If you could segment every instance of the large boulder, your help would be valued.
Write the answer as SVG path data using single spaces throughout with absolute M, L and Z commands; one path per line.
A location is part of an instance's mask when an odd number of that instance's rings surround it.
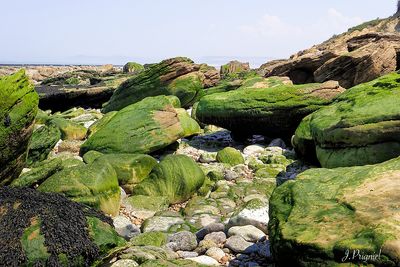
M 234 91 L 209 95 L 202 98 L 196 108 L 196 112 L 195 116 L 201 123 L 216 125 L 231 130 L 235 135 L 245 137 L 254 134 L 262 134 L 271 137 L 286 137 L 291 136 L 302 119 L 309 114 L 322 107 L 331 103 L 333 98 L 345 90 L 335 82 L 329 82 L 322 84 L 292 85 L 281 85 L 282 81 L 278 80 L 279 84 L 278 87 L 268 79 L 256 78 L 246 82 L 243 86 Z
M 400 197 L 398 190 L 400 183 L 400 157 L 377 165 L 331 169 L 311 169 L 299 175 L 296 181 L 289 181 L 276 188 L 270 200 L 269 237 L 274 258 L 279 266 L 337 266 L 341 264 L 371 266 L 400 266 L 400 258 Z
M 214 86 L 219 80 L 219 74 L 216 69 L 205 65 L 194 64 L 193 61 L 187 58 L 172 58 L 161 62 L 150 67 L 136 76 L 123 83 L 114 93 L 109 102 L 103 109 L 104 113 L 116 110 L 120 110 L 125 107 L 140 101 L 146 97 L 162 95 L 174 95 L 179 98 L 183 107 L 187 107 L 191 105 L 197 100 L 198 96 L 202 94 L 203 88 Z
M 103 121 L 98 123 L 95 130 L 90 136 L 88 140 L 82 145 L 81 150 L 82 155 L 88 151 L 93 150 L 104 153 L 112 153 L 145 154 L 153 152 L 163 148 L 173 143 L 183 137 L 194 135 L 200 132 L 200 127 L 184 110 L 179 108 L 179 99 L 174 96 L 159 96 L 155 97 L 149 97 L 135 104 L 129 106 L 110 116 L 105 116 Z
M 0 192 L 0 244 L 0 263 L 5 266 L 89 266 L 100 257 L 105 255 L 112 249 L 125 243 L 113 229 L 112 220 L 101 213 L 88 207 L 72 201 L 58 194 L 50 193 L 43 193 L 27 188 L 15 188 L 1 187 Z
M 153 169 L 148 178 L 144 180 L 135 187 L 133 191 L 133 195 L 164 196 L 168 198 L 170 204 L 173 204 L 183 202 L 189 199 L 203 184 L 205 179 L 205 175 L 199 166 L 190 158 L 184 155 L 170 155 L 166 157 Z
M 400 108 L 398 104 L 400 100 L 400 74 L 393 73 L 370 82 L 353 87 L 338 97 L 334 103 L 317 111 L 302 121 L 295 134 L 293 144 L 299 153 L 306 157 L 317 157 L 322 166 L 329 168 L 373 164 L 385 161 L 400 155 Z
M 34 120 L 38 110 L 38 102 L 39 98 L 23 69 L 13 75 L 0 78 L 0 167 L 0 186 L 9 183 L 14 179 L 18 177 L 24 166 L 26 160 L 28 147 L 33 130 L 34 124 Z
M 114 169 L 107 161 L 101 160 L 97 160 L 91 164 L 66 168 L 56 173 L 45 180 L 38 188 L 39 191 L 46 192 L 53 192 L 60 193 L 74 201 L 86 204 L 102 211 L 107 214 L 114 215 L 118 215 L 120 204 L 120 189 L 118 183 L 117 175 Z

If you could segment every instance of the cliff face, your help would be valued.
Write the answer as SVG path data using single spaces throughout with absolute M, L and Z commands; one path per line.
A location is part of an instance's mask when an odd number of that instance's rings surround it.
M 277 60 L 265 63 L 259 68 L 259 72 L 265 77 L 276 76 L 289 76 L 295 83 L 299 84 L 311 82 L 323 82 L 329 80 L 335 80 L 339 81 L 340 85 L 347 88 L 365 82 L 372 80 L 380 76 L 399 69 L 398 62 L 400 59 L 400 20 L 399 16 L 395 15 L 386 19 L 378 19 L 364 23 L 355 27 L 351 28 L 345 33 L 335 36 L 328 40 L 320 44 L 299 52 L 293 55 L 288 59 L 284 60 Z

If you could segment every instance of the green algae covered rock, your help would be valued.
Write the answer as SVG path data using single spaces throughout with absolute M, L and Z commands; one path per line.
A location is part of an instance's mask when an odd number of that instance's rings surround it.
M 28 146 L 33 130 L 34 124 L 34 120 L 38 110 L 38 104 L 39 98 L 28 78 L 25 74 L 25 71 L 22 70 L 12 75 L 0 78 L 0 167 L 0 185 L 8 184 L 14 179 L 18 177 L 24 166 L 27 155 Z
M 136 76 L 123 83 L 114 93 L 109 102 L 102 110 L 106 113 L 112 111 L 118 110 L 140 101 L 147 97 L 162 95 L 175 95 L 180 99 L 183 107 L 191 106 L 196 101 L 197 97 L 205 87 L 210 87 L 216 83 L 219 79 L 218 72 L 214 69 L 200 65 L 194 64 L 193 61 L 187 58 L 172 58 L 161 62 L 150 67 Z
M 0 192 L 0 207 L 2 211 L 0 215 L 0 242 L 2 246 L 0 253 L 0 263 L 5 266 L 89 266 L 98 258 L 106 255 L 112 249 L 125 244 L 124 240 L 118 236 L 113 227 L 112 220 L 99 212 L 81 204 L 69 200 L 61 195 L 52 193 L 43 193 L 29 188 L 15 188 L 1 187 Z
M 275 190 L 270 200 L 270 211 L 269 234 L 275 259 L 280 266 L 311 266 L 323 263 L 327 266 L 335 266 L 340 263 L 357 265 L 361 264 L 379 266 L 398 266 L 400 262 L 400 212 L 398 208 L 400 204 L 398 189 L 400 185 L 400 157 L 392 160 L 375 165 L 330 169 L 313 169 L 306 171 L 298 176 L 296 181 L 286 182 Z M 379 257 L 362 259 L 357 256 L 353 258 L 353 251 L 359 255 L 380 255 Z M 346 258 L 347 251 L 350 251 L 350 256 Z
M 206 96 L 202 98 L 196 108 L 196 112 L 195 116 L 201 123 L 216 125 L 232 131 L 235 136 L 242 137 L 246 137 L 253 134 L 262 134 L 271 137 L 288 137 L 292 136 L 296 128 L 304 117 L 322 107 L 331 103 L 333 98 L 345 90 L 335 82 L 329 82 L 322 84 L 312 84 L 298 85 L 282 84 L 282 80 L 276 79 L 271 80 L 260 78 L 253 78 L 246 81 L 239 89 L 224 93 L 219 93 Z
M 149 174 L 153 168 L 157 164 L 157 160 L 152 157 L 148 155 L 140 154 L 108 154 L 100 156 L 97 160 L 106 161 L 113 167 L 116 172 L 119 184 L 127 193 L 131 193 L 134 187 L 143 180 L 148 177 Z
M 166 244 L 167 238 L 167 234 L 162 232 L 146 232 L 148 233 L 143 233 L 139 235 L 134 237 L 130 242 L 132 245 L 137 246 L 151 246 L 160 247 Z
M 164 158 L 152 171 L 147 179 L 143 180 L 133 191 L 133 195 L 163 196 L 167 197 L 170 204 L 173 204 L 183 202 L 189 199 L 203 184 L 205 179 L 205 175 L 199 166 L 189 157 L 182 155 L 169 155 Z
M 338 97 L 334 103 L 312 114 L 302 122 L 296 132 L 293 142 L 298 152 L 304 155 L 311 154 L 315 148 L 317 158 L 323 167 L 331 168 L 362 165 L 379 163 L 400 155 L 400 108 L 398 104 L 400 99 L 400 74 L 392 73 L 370 82 L 353 87 Z
M 34 131 L 32 137 L 31 141 L 29 145 L 29 149 L 27 161 L 28 165 L 30 165 L 36 162 L 42 161 L 46 159 L 51 151 L 55 146 L 60 139 L 61 135 L 59 128 L 54 124 L 50 123 L 49 125 L 45 125 L 41 127 Z
M 226 147 L 218 152 L 216 158 L 217 161 L 221 163 L 225 163 L 230 165 L 233 166 L 241 164 L 244 164 L 244 159 L 240 151 L 234 148 L 230 147 Z
M 112 153 L 147 154 L 166 147 L 181 138 L 199 133 L 201 130 L 198 124 L 185 112 L 179 109 L 179 99 L 174 96 L 159 96 L 155 97 L 149 97 L 135 104 L 129 106 L 121 110 L 110 118 L 107 118 L 108 122 L 103 122 L 101 127 L 98 128 L 81 147 L 81 154 L 85 154 L 88 151 L 93 150 L 107 154 Z
M 124 65 L 123 70 L 124 73 L 136 73 L 140 72 L 144 70 L 144 66 L 138 63 L 134 62 L 129 62 Z
M 103 154 L 103 153 L 95 151 L 90 151 L 86 153 L 82 156 L 83 160 L 86 164 L 90 164 L 94 162 L 95 160 L 105 154 Z
M 70 120 L 65 119 L 61 117 L 56 116 L 51 119 L 51 123 L 55 125 L 60 129 L 61 135 L 62 140 L 81 140 L 85 139 L 87 133 L 87 129 L 83 126 Z
M 114 169 L 107 161 L 98 160 L 89 165 L 66 168 L 61 171 L 56 173 L 44 181 L 38 188 L 39 191 L 60 193 L 77 202 L 83 203 L 100 210 L 107 214 L 115 215 L 118 214 L 120 203 L 120 188 L 119 190 L 117 175 Z
M 64 168 L 63 164 L 64 162 L 58 158 L 47 160 L 43 161 L 38 164 L 35 164 L 31 170 L 27 172 L 22 174 L 16 179 L 12 182 L 10 186 L 17 187 L 32 187 L 35 185 L 41 184 L 43 182 L 48 178 L 57 172 L 62 170 Z

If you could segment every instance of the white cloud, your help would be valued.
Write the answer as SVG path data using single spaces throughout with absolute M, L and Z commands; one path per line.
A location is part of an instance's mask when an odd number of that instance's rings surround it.
M 298 34 L 302 34 L 302 29 L 298 27 L 289 24 L 283 21 L 280 17 L 272 15 L 266 14 L 257 22 L 253 25 L 243 25 L 239 27 L 240 31 L 247 34 L 253 34 L 261 36 L 272 36 L 276 37 L 277 36 Z

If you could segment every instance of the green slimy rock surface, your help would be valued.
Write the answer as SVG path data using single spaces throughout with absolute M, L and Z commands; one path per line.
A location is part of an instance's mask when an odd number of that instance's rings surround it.
M 216 158 L 218 162 L 223 163 L 225 163 L 233 166 L 241 164 L 244 164 L 244 159 L 240 151 L 236 149 L 231 147 L 227 147 L 222 150 L 220 150 L 217 154 Z
M 143 233 L 133 238 L 130 242 L 132 245 L 137 246 L 153 246 L 160 247 L 166 244 L 167 238 L 167 234 L 162 232 L 146 232 L 148 233 Z
M 61 135 L 60 131 L 56 125 L 50 123 L 49 125 L 42 126 L 33 132 L 32 138 L 29 147 L 28 157 L 27 161 L 28 165 L 32 164 L 32 163 L 45 160 L 51 151 L 55 146 L 60 139 L 61 139 Z
M 87 129 L 83 126 L 79 124 L 69 120 L 59 117 L 55 117 L 51 119 L 51 122 L 56 125 L 59 129 L 61 133 L 61 139 L 64 140 L 81 140 L 85 139 L 87 133 Z
M 152 171 L 147 179 L 143 180 L 133 191 L 133 195 L 163 196 L 167 197 L 170 204 L 179 203 L 188 200 L 203 184 L 205 179 L 205 175 L 199 166 L 189 157 L 182 155 L 169 155 L 162 160 Z
M 63 170 L 63 163 L 61 159 L 54 159 L 41 162 L 38 166 L 35 165 L 33 169 L 28 172 L 22 174 L 16 179 L 11 183 L 11 186 L 18 187 L 31 187 L 36 184 L 40 184 L 48 178 L 57 172 Z
M 103 109 L 104 113 L 116 110 L 120 110 L 125 107 L 140 101 L 147 97 L 162 95 L 175 95 L 180 99 L 182 106 L 186 107 L 194 103 L 201 92 L 208 82 L 207 74 L 210 70 L 202 68 L 202 65 L 197 65 L 187 58 L 173 58 L 161 62 L 152 66 L 125 82 L 116 90 L 108 103 Z
M 0 167 L 0 185 L 9 184 L 13 179 L 17 178 L 22 170 L 26 160 L 27 154 L 28 146 L 33 130 L 34 120 L 38 110 L 38 104 L 39 98 L 28 78 L 25 74 L 25 71 L 21 70 L 13 75 L 0 78 Z
M 140 72 L 144 70 L 144 66 L 138 63 L 134 62 L 129 62 L 124 65 L 123 70 L 124 73 L 136 73 Z
M 102 211 L 107 214 L 115 215 L 118 214 L 120 203 L 120 190 L 118 184 L 117 174 L 111 165 L 105 161 L 98 160 L 89 165 L 66 168 L 50 177 L 39 186 L 38 190 L 45 192 L 54 192 L 63 194 L 74 201 L 86 204 Z
M 106 161 L 113 167 L 116 172 L 119 184 L 127 193 L 131 193 L 134 187 L 143 180 L 148 177 L 149 174 L 153 168 L 157 164 L 157 160 L 152 157 L 148 155 L 140 154 L 107 154 L 99 157 L 97 160 Z
M 183 137 L 192 135 L 200 132 L 200 128 L 196 122 L 186 113 L 179 110 L 179 98 L 172 96 L 158 96 L 156 97 L 149 97 L 135 104 L 129 106 L 121 110 L 110 118 L 107 118 L 108 121 L 102 123 L 103 125 L 97 129 L 81 147 L 81 155 L 92 150 L 108 154 L 111 153 L 147 154 L 166 147 Z
M 286 182 L 275 190 L 270 200 L 270 216 L 269 231 L 273 254 L 278 264 L 294 266 L 299 264 L 306 266 L 321 263 L 334 266 L 342 263 L 347 251 L 359 250 L 363 255 L 378 253 L 382 249 L 380 257 L 375 260 L 367 259 L 368 263 L 377 266 L 396 266 L 400 264 L 399 208 L 400 198 L 397 190 L 400 185 L 400 159 L 397 158 L 380 164 L 367 166 L 330 169 L 313 169 L 306 171 L 298 176 L 296 181 Z M 346 264 L 367 264 L 356 258 L 354 259 L 350 256 Z
M 398 104 L 400 97 L 400 74 L 392 73 L 370 82 L 353 87 L 338 97 L 334 103 L 312 114 L 301 123 L 294 138 L 294 145 L 301 154 L 312 153 L 313 142 L 316 147 L 316 154 L 322 166 L 330 168 L 362 165 L 379 163 L 398 156 L 400 145 L 400 108 Z
M 83 160 L 86 164 L 90 164 L 94 162 L 95 160 L 105 154 L 103 154 L 103 153 L 95 151 L 90 151 L 86 153 L 82 156 Z
M 230 130 L 239 136 L 247 136 L 253 134 L 261 134 L 273 137 L 291 136 L 302 119 L 306 116 L 322 107 L 331 103 L 333 98 L 344 90 L 334 82 L 330 82 L 323 84 L 287 85 L 280 85 L 277 80 L 278 86 L 274 86 L 273 82 L 267 79 L 259 78 L 253 78 L 248 80 L 238 89 L 230 92 L 214 94 L 203 97 L 200 101 L 196 109 L 195 117 L 202 123 L 216 125 Z

